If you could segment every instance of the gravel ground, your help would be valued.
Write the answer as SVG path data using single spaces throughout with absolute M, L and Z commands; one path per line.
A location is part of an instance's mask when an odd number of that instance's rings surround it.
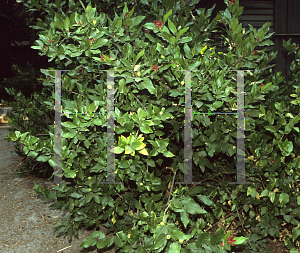
M 0 128 L 0 190 L 0 211 L 1 215 L 0 224 L 0 252 L 7 253 L 58 253 L 93 252 L 112 253 L 116 251 L 113 248 L 108 251 L 101 250 L 97 250 L 96 247 L 89 249 L 84 249 L 79 246 L 85 238 L 91 235 L 95 230 L 86 231 L 82 229 L 78 232 L 79 240 L 73 236 L 73 240 L 69 243 L 68 239 L 62 236 L 58 238 L 54 231 L 54 225 L 63 217 L 68 214 L 58 209 L 50 209 L 47 207 L 54 202 L 45 202 L 39 199 L 35 194 L 33 184 L 39 184 L 43 189 L 46 185 L 47 179 L 32 176 L 18 177 L 14 172 L 20 165 L 21 161 L 17 154 L 10 152 L 14 150 L 14 143 L 5 141 L 4 138 L 9 133 L 8 126 L 1 125 Z M 105 227 L 100 226 L 99 230 L 105 233 Z M 111 233 L 106 236 L 111 237 Z M 47 185 L 48 189 L 52 186 Z

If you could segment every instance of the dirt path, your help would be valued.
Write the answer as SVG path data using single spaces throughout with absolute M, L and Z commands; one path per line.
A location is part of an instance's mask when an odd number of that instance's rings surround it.
M 95 248 L 88 250 L 84 250 L 79 246 L 85 238 L 89 236 L 94 230 L 89 231 L 79 230 L 79 239 L 73 237 L 73 241 L 69 242 L 67 238 L 61 237 L 57 237 L 54 231 L 54 226 L 56 222 L 60 221 L 61 217 L 65 216 L 68 212 L 47 208 L 54 202 L 45 202 L 36 197 L 33 186 L 34 184 L 38 184 L 44 189 L 47 179 L 30 176 L 24 177 L 18 177 L 14 172 L 20 163 L 20 159 L 17 154 L 10 152 L 14 150 L 14 143 L 5 141 L 4 138 L 9 133 L 8 126 L 0 126 L 0 211 L 1 215 L 0 224 L 0 252 L 11 253 L 58 253 L 93 252 L 107 252 L 114 253 L 114 248 L 108 251 L 98 250 Z M 107 230 L 101 226 L 100 229 L 103 233 Z M 112 236 L 110 233 L 107 237 Z

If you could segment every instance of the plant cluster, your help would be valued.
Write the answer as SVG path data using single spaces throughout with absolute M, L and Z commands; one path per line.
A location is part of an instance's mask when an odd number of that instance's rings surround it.
M 35 185 L 36 193 L 57 201 L 51 206 L 69 211 L 69 216 L 57 225 L 57 233 L 67 233 L 69 240 L 78 234 L 78 228 L 98 227 L 101 222 L 115 236 L 108 238 L 98 230 L 83 241 L 81 246 L 85 248 L 95 245 L 98 249 L 114 247 L 121 252 L 228 252 L 233 247 L 248 252 L 267 252 L 266 244 L 268 236 L 279 237 L 284 222 L 292 233 L 285 240 L 285 244 L 293 253 L 300 233 L 299 222 L 300 216 L 298 184 L 300 169 L 299 102 L 299 48 L 289 40 L 283 45 L 297 57 L 291 66 L 293 78 L 288 90 L 282 91 L 280 85 L 283 80 L 280 73 L 272 74 L 270 62 L 276 57 L 276 53 L 266 54 L 265 50 L 258 50 L 260 46 L 273 45 L 268 31 L 271 24 L 267 23 L 257 31 L 250 25 L 247 33 L 238 21 L 243 10 L 238 1 L 225 1 L 227 8 L 210 21 L 213 8 L 198 10 L 199 16 L 191 17 L 190 7 L 181 8 L 178 1 L 166 1 L 170 9 L 167 13 L 157 5 L 157 1 L 151 1 L 153 10 L 158 16 L 151 22 L 143 23 L 145 16 L 134 15 L 135 7 L 128 9 L 126 2 L 122 13 L 111 18 L 94 7 L 91 0 L 87 5 L 69 0 L 67 9 L 66 1 L 42 1 L 39 5 L 36 0 L 29 3 L 18 0 L 31 9 L 42 9 L 47 13 L 45 22 L 38 20 L 37 27 L 41 30 L 35 48 L 55 62 L 59 69 L 69 69 L 62 77 L 62 140 L 63 178 L 71 184 L 55 186 L 56 194 Z M 232 112 L 237 107 L 237 76 L 235 70 L 245 70 L 245 161 L 246 179 L 251 185 L 229 185 L 235 178 L 236 119 L 233 115 L 210 116 L 204 112 Z M 107 152 L 106 139 L 107 74 L 104 70 L 114 70 L 115 108 L 115 180 L 123 184 L 98 184 L 105 181 Z M 23 142 L 25 155 L 54 166 L 54 141 L 53 128 L 48 126 L 49 137 L 37 137 L 33 125 L 27 130 L 17 129 L 9 134 L 9 138 Z M 185 74 L 184 70 L 197 70 L 192 73 L 192 102 L 193 112 L 202 112 L 194 115 L 192 120 L 193 182 L 201 182 L 200 185 L 174 184 L 184 181 L 184 132 Z M 224 39 L 224 44 L 229 50 L 225 53 L 216 53 L 216 47 L 210 47 L 210 34 L 220 29 L 219 24 L 224 25 L 227 35 Z M 53 107 L 54 99 L 49 93 L 38 101 L 45 106 L 40 113 L 49 112 Z M 55 72 L 41 70 L 48 77 L 43 81 L 47 89 L 54 89 Z M 281 101 L 270 99 L 276 94 L 285 98 Z M 234 224 L 242 231 L 233 233 L 231 228 Z M 288 111 L 291 102 L 295 111 Z M 287 94 L 295 99 L 288 101 Z M 296 94 L 290 94 L 293 86 Z M 212 228 L 218 226 L 212 234 Z

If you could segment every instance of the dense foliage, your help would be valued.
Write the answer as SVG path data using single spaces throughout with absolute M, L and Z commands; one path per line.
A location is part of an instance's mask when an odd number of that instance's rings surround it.
M 113 245 L 122 252 L 228 252 L 233 247 L 248 252 L 267 252 L 266 244 L 268 236 L 279 237 L 282 222 L 286 223 L 291 235 L 285 239 L 285 244 L 292 252 L 299 235 L 300 199 L 298 188 L 298 179 L 300 171 L 300 140 L 298 123 L 300 118 L 299 66 L 300 52 L 297 45 L 284 41 L 284 46 L 296 56 L 296 61 L 292 63 L 291 70 L 293 77 L 288 89 L 282 89 L 280 85 L 283 81 L 280 73 L 273 74 L 269 63 L 277 54 L 255 49 L 260 46 L 273 44 L 268 33 L 270 22 L 257 31 L 252 26 L 246 34 L 238 20 L 244 8 L 239 7 L 239 1 L 225 1 L 227 8 L 210 21 L 211 10 L 199 9 L 197 17 L 190 15 L 190 7 L 181 7 L 179 2 L 169 0 L 164 5 L 155 0 L 149 2 L 149 8 L 156 18 L 147 23 L 135 5 L 130 9 L 126 2 L 121 12 L 113 17 L 99 10 L 93 1 L 81 2 L 67 1 L 33 1 L 29 3 L 18 0 L 31 9 L 44 9 L 46 19 L 38 21 L 36 27 L 41 30 L 35 48 L 55 62 L 58 69 L 70 69 L 62 77 L 62 139 L 63 177 L 70 185 L 57 185 L 55 194 L 35 185 L 36 192 L 56 201 L 53 207 L 70 210 L 70 215 L 57 226 L 57 233 L 67 233 L 69 240 L 82 227 L 98 227 L 101 221 L 115 235 L 109 239 L 99 230 L 83 241 L 82 247 L 108 248 Z M 199 112 L 232 112 L 237 106 L 237 75 L 235 70 L 245 70 L 245 161 L 246 179 L 251 185 L 230 185 L 235 179 L 236 118 L 232 115 L 221 115 L 195 114 Z M 12 116 L 9 122 L 16 128 L 8 136 L 13 140 L 22 142 L 24 154 L 38 161 L 47 162 L 54 168 L 54 143 L 53 126 L 44 126 L 50 136 L 38 136 L 34 125 L 25 130 Z M 106 180 L 106 136 L 107 74 L 104 70 L 114 70 L 115 106 L 115 179 L 123 184 L 97 184 Z M 180 70 L 197 70 L 192 73 L 192 98 L 193 182 L 202 182 L 198 185 L 174 184 L 184 180 L 184 120 L 185 72 Z M 37 121 L 37 113 L 46 114 L 53 110 L 54 98 L 49 92 L 54 90 L 55 72 L 41 70 L 46 77 L 44 81 L 45 93 L 36 98 L 34 109 L 29 110 L 28 123 Z M 219 29 L 221 23 L 225 26 L 227 35 L 223 44 L 229 49 L 226 54 L 218 54 L 210 44 L 210 34 Z M 209 230 L 218 225 L 218 229 L 212 234 Z M 234 223 L 238 231 L 233 232 L 231 227 Z

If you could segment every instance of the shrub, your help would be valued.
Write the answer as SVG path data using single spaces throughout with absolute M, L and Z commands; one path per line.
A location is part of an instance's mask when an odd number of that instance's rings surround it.
M 272 68 L 268 64 L 276 54 L 266 55 L 265 51 L 256 50 L 256 46 L 271 45 L 268 32 L 270 22 L 257 31 L 252 26 L 246 35 L 238 21 L 243 9 L 239 5 L 239 1 L 225 1 L 228 7 L 210 22 L 211 9 L 201 12 L 196 22 L 190 20 L 188 7 L 180 9 L 179 3 L 175 3 L 170 12 L 158 11 L 157 19 L 141 25 L 145 16 L 133 16 L 134 7 L 129 11 L 126 2 L 121 15 L 115 15 L 114 20 L 92 8 L 91 2 L 86 6 L 81 2 L 69 1 L 69 11 L 65 11 L 56 3 L 57 13 L 47 4 L 41 6 L 48 14 L 47 22 L 37 24 L 41 29 L 35 48 L 56 62 L 59 69 L 71 69 L 63 77 L 63 93 L 62 97 L 63 113 L 80 113 L 66 115 L 62 120 L 62 139 L 63 177 L 72 184 L 55 186 L 56 196 L 44 194 L 47 198 L 55 198 L 57 202 L 51 206 L 70 210 L 70 215 L 57 226 L 57 233 L 67 233 L 69 240 L 78 233 L 79 227 L 98 227 L 101 220 L 108 229 L 107 233 L 113 231 L 115 235 L 108 239 L 99 230 L 83 241 L 82 247 L 96 246 L 100 249 L 113 245 L 122 252 L 194 252 L 225 252 L 233 246 L 244 243 L 244 252 L 265 250 L 266 236 L 279 236 L 280 224 L 284 221 L 289 223 L 293 241 L 286 237 L 286 246 L 291 249 L 299 234 L 299 197 L 296 192 L 300 161 L 293 152 L 299 147 L 299 130 L 296 125 L 300 118 L 288 111 L 284 101 L 278 102 L 270 100 L 266 110 L 261 103 L 267 95 L 279 89 L 280 74 L 265 78 L 267 69 Z M 241 185 L 227 185 L 233 178 L 224 176 L 237 173 L 232 162 L 235 151 L 236 124 L 233 116 L 225 115 L 221 118 L 198 115 L 193 116 L 193 170 L 200 173 L 201 186 L 176 184 L 174 180 L 184 182 L 184 149 L 180 146 L 184 139 L 184 112 L 182 107 L 171 105 L 185 102 L 184 73 L 176 70 L 190 70 L 198 67 L 201 71 L 192 74 L 193 89 L 192 98 L 194 111 L 232 111 L 236 106 L 236 73 L 228 72 L 229 69 L 245 69 L 245 119 L 246 135 L 245 140 L 247 181 L 254 183 L 246 188 Z M 116 155 L 115 164 L 115 178 L 125 184 L 97 184 L 105 179 L 106 159 L 105 113 L 108 88 L 106 81 L 107 74 L 96 70 L 103 69 L 116 69 L 115 82 L 116 116 L 115 127 L 117 145 L 113 150 Z M 54 167 L 52 148 L 55 138 L 49 129 L 50 138 L 42 140 L 25 132 L 16 131 L 8 136 L 14 140 L 20 139 L 28 149 L 36 150 L 39 144 L 45 146 L 40 152 L 31 155 L 38 160 L 47 161 Z M 209 35 L 216 29 L 219 22 L 225 23 L 227 35 L 225 42 L 229 52 L 220 57 L 210 45 Z M 243 233 L 230 234 L 230 225 L 236 222 L 243 226 Z M 209 230 L 218 220 L 223 222 L 214 233 L 210 234 Z M 43 72 L 50 78 L 49 85 L 54 86 L 54 74 Z M 54 103 L 49 96 L 43 103 L 49 107 Z M 143 31 L 143 27 L 152 32 L 153 36 Z M 36 185 L 37 194 L 43 194 L 41 189 Z M 34 3 L 25 5 L 34 9 Z M 250 227 L 251 234 L 244 235 Z M 83 114 L 97 112 L 101 114 Z

